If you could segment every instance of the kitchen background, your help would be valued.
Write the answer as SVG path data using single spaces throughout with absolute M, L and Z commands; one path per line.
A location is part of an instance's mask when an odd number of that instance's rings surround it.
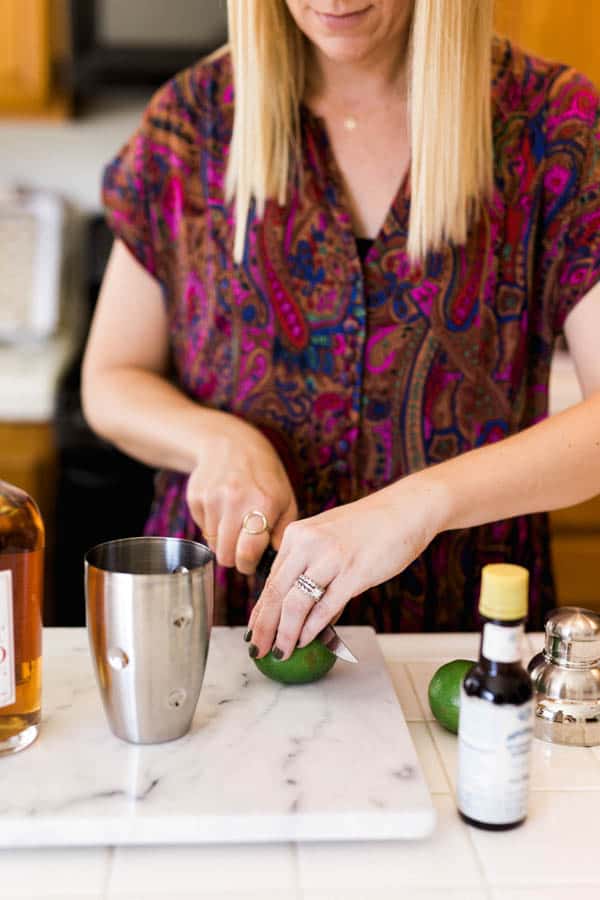
M 0 0 L 0 477 L 23 487 L 39 501 L 47 525 L 48 559 L 45 624 L 83 625 L 82 560 L 85 549 L 104 539 L 140 533 L 150 500 L 153 473 L 94 437 L 84 423 L 79 402 L 79 371 L 83 344 L 111 241 L 103 222 L 98 198 L 101 169 L 131 134 L 153 89 L 173 74 L 226 40 L 226 0 Z M 600 85 L 600 58 L 595 37 L 600 33 L 600 2 L 583 0 L 497 0 L 497 28 L 533 52 L 573 64 Z M 600 609 L 600 596 L 595 589 L 600 541 L 600 497 L 587 503 L 552 515 L 553 547 L 560 603 Z M 557 348 L 551 388 L 551 408 L 556 411 L 576 401 L 581 393 L 567 352 Z

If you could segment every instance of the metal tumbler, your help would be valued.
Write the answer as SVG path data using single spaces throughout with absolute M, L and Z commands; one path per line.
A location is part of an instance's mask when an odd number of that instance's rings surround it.
M 139 537 L 107 542 L 94 547 L 85 556 L 86 607 L 88 636 L 98 684 L 109 725 L 117 737 L 136 744 L 149 744 L 173 740 L 187 733 L 191 725 L 203 681 L 213 615 L 214 589 L 214 555 L 207 547 L 192 541 L 175 538 Z

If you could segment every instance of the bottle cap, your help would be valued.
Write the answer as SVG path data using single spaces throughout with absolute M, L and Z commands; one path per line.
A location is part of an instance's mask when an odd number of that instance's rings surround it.
M 529 573 L 527 569 L 521 566 L 512 564 L 487 564 L 482 570 L 479 610 L 482 615 L 489 619 L 508 621 L 526 618 L 528 609 L 528 597 Z

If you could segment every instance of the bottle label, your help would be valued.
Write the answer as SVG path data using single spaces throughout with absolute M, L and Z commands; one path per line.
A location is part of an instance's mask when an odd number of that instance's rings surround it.
M 511 824 L 526 816 L 529 785 L 530 751 L 533 732 L 533 700 L 520 705 L 508 704 L 496 704 L 478 697 L 470 697 L 462 687 L 460 700 L 457 800 L 460 811 L 476 821 L 488 824 Z
M 521 641 L 524 629 L 522 624 L 515 626 L 506 626 L 488 622 L 484 625 L 481 655 L 489 660 L 501 663 L 513 663 L 521 660 Z
M 0 571 L 0 708 L 12 705 L 16 699 L 15 668 L 14 629 L 13 618 L 13 588 L 11 571 Z

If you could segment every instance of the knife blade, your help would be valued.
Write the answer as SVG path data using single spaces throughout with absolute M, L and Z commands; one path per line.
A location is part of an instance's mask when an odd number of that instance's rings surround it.
M 324 630 L 317 635 L 317 639 L 327 647 L 338 658 L 350 663 L 357 664 L 358 660 L 341 638 L 335 629 L 332 625 L 328 625 Z
M 317 635 L 317 639 L 327 647 L 337 657 L 345 661 L 356 664 L 358 660 L 344 642 L 331 624 Z M 264 552 L 257 566 L 256 573 L 266 581 L 269 575 L 277 554 L 273 547 L 269 545 Z

